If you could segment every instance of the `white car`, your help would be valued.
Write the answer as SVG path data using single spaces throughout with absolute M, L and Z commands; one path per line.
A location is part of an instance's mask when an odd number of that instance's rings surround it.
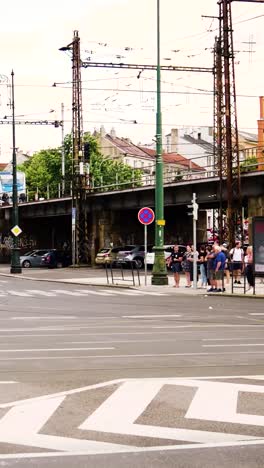
M 146 259 L 146 261 L 147 265 L 151 266 L 154 264 L 155 256 L 153 249 L 151 249 L 151 250 L 147 252 Z M 164 252 L 165 260 L 167 260 L 170 256 L 173 250 L 173 248 L 175 244 L 170 244 L 172 245 L 164 245 Z M 179 245 L 179 248 L 180 252 L 184 253 L 186 251 L 186 247 L 182 245 Z

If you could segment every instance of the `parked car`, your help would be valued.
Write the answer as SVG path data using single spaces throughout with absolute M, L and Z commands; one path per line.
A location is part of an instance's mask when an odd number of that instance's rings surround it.
M 120 248 L 121 247 L 111 247 L 107 248 L 104 248 L 100 249 L 96 256 L 95 261 L 96 264 L 99 265 L 105 265 L 106 263 L 110 263 L 114 264 L 116 259 L 117 253 L 119 252 Z
M 42 257 L 42 258 L 41 262 L 42 266 L 46 266 L 49 268 L 59 268 L 66 267 L 72 264 L 72 257 L 71 252 L 54 249 L 52 249 L 45 253 Z
M 129 262 L 134 260 L 135 261 L 138 268 L 143 268 L 144 266 L 145 249 L 143 245 L 127 245 L 125 246 L 120 248 L 119 252 L 117 253 L 116 260 L 117 263 L 123 262 L 124 263 L 129 263 Z M 147 247 L 151 249 L 151 246 Z
M 155 254 L 152 247 L 152 249 L 149 249 L 147 253 L 146 260 L 148 266 L 153 266 L 155 258 Z M 164 248 L 164 253 L 165 259 L 167 262 L 167 260 L 170 256 L 173 250 L 173 248 L 175 244 L 171 244 L 169 245 L 165 245 Z M 179 245 L 179 249 L 182 254 L 184 254 L 186 250 L 186 246 L 182 245 Z
M 20 256 L 20 265 L 24 268 L 37 267 L 41 267 L 42 265 L 42 258 L 48 251 L 49 253 L 49 249 L 44 249 L 40 250 L 34 250 L 29 252 L 24 255 Z

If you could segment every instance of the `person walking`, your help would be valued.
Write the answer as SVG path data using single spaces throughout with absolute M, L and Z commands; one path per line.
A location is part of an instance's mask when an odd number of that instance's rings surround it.
M 201 281 L 201 288 L 206 288 L 207 286 L 207 268 L 206 253 L 206 249 L 204 245 L 203 245 L 200 247 L 198 259 L 200 267 Z
M 224 243 L 220 246 L 222 250 L 226 257 L 225 270 L 224 272 L 226 277 L 226 284 L 229 284 L 230 282 L 230 254 L 228 250 L 227 245 L 228 244 Z
M 190 288 L 191 286 L 191 275 L 192 263 L 191 261 L 192 257 L 192 253 L 191 246 L 189 245 L 187 245 L 186 251 L 183 255 L 183 260 L 182 264 L 184 273 L 185 273 L 186 283 L 187 283 L 185 287 Z
M 241 246 L 241 242 L 240 241 L 236 241 L 235 243 L 235 247 L 230 250 L 231 261 L 233 276 L 234 274 L 234 283 L 237 284 L 241 284 L 241 273 L 243 269 L 244 253 L 244 252 Z
M 221 248 L 218 244 L 214 248 L 214 250 L 216 255 L 214 259 L 214 273 L 216 285 L 216 287 L 213 292 L 223 292 L 225 291 L 224 284 L 224 274 L 226 259 L 226 257 Z
M 208 292 L 213 292 L 216 288 L 216 284 L 214 270 L 214 259 L 216 255 L 214 251 L 214 244 L 213 246 L 209 245 L 206 249 L 207 273 L 208 282 L 210 286 L 210 287 L 208 290 Z
M 245 262 L 245 271 L 247 280 L 249 285 L 249 289 L 252 287 L 254 287 L 254 282 L 255 282 L 254 278 L 253 269 L 253 248 L 252 246 L 248 246 L 246 251 Z
M 180 273 L 182 269 L 181 264 L 183 260 L 183 254 L 179 251 L 179 247 L 178 245 L 174 245 L 173 250 L 170 257 L 170 266 L 173 273 L 175 283 L 173 287 L 179 288 L 180 280 Z

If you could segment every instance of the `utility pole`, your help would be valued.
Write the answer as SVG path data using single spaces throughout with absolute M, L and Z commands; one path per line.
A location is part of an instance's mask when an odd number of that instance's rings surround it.
M 62 144 L 61 151 L 61 164 L 62 182 L 62 196 L 64 196 L 65 192 L 65 154 L 64 135 L 64 105 L 65 104 L 61 103 L 61 141 L 62 139 L 61 146 Z
M 13 227 L 12 231 L 13 237 L 13 244 L 11 254 L 11 264 L 10 273 L 14 273 L 17 274 L 22 272 L 20 264 L 20 250 L 18 242 L 18 234 L 16 234 L 16 227 L 18 230 L 18 202 L 17 179 L 17 166 L 16 149 L 15 126 L 15 109 L 14 86 L 14 73 L 12 69 L 11 76 L 11 96 L 12 118 L 12 144 L 13 148 L 12 152 L 13 178 L 13 192 L 12 196 L 13 200 L 12 217 Z
M 234 243 L 235 239 L 238 234 L 238 225 L 241 224 L 242 212 L 240 169 L 237 112 L 236 97 L 235 74 L 232 19 L 231 4 L 232 0 L 219 0 L 219 36 L 216 40 L 215 49 L 215 69 L 216 91 L 215 105 L 217 149 L 217 163 L 219 171 L 220 189 L 220 208 L 219 225 L 221 242 L 223 235 L 223 210 L 222 203 L 224 184 L 226 180 L 227 202 L 227 213 L 228 241 L 230 245 Z
M 86 176 L 84 168 L 84 153 L 83 130 L 82 103 L 82 92 L 81 71 L 82 63 L 80 53 L 80 40 L 78 31 L 74 31 L 73 41 L 65 47 L 60 48 L 61 51 L 72 51 L 72 264 L 77 265 L 82 261 L 88 263 L 87 234 L 87 223 L 86 200 Z
M 168 279 L 165 259 L 164 254 L 164 227 L 165 223 L 164 216 L 164 198 L 163 175 L 162 137 L 162 123 L 161 100 L 161 80 L 160 57 L 160 0 L 157 0 L 157 104 L 156 127 L 156 175 L 155 198 L 155 245 L 154 249 L 155 253 L 155 258 L 153 267 L 152 282 L 153 285 L 168 285 Z

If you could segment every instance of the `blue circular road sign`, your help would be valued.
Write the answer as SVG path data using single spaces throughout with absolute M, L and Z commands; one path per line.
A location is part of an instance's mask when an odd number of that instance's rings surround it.
M 150 208 L 149 207 L 145 207 L 141 209 L 140 209 L 138 213 L 138 219 L 142 224 L 147 225 L 151 224 L 154 221 L 155 217 L 154 211 Z

